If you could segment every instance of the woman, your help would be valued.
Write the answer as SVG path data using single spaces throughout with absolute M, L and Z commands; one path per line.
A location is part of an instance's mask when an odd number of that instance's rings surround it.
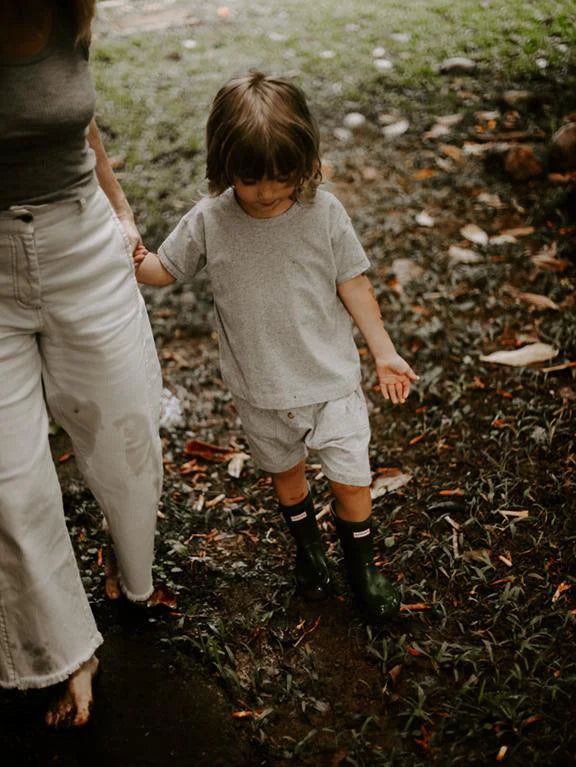
M 39 688 L 62 682 L 64 691 L 47 711 L 46 722 L 54 727 L 81 726 L 89 720 L 92 701 L 92 681 L 99 665 L 94 653 L 102 641 L 84 593 L 64 519 L 60 489 L 49 449 L 47 407 L 70 435 L 78 463 L 106 518 L 115 546 L 120 587 L 129 600 L 145 603 L 153 592 L 151 571 L 156 513 L 161 484 L 161 458 L 157 424 L 161 381 L 159 367 L 146 311 L 134 277 L 132 255 L 139 237 L 130 208 L 110 168 L 94 119 L 94 92 L 88 68 L 88 50 L 96 0 L 0 0 L 0 687 Z M 107 584 L 114 592 L 114 573 Z

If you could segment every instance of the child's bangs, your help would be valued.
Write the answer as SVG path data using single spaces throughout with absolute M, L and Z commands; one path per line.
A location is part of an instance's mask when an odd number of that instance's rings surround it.
M 244 141 L 236 143 L 228 159 L 228 177 L 232 180 L 235 176 L 241 179 L 258 180 L 263 178 L 276 179 L 290 177 L 301 178 L 305 173 L 305 163 L 301 153 L 297 151 L 292 142 L 283 142 L 274 146 L 266 145 L 262 142 L 254 142 Z

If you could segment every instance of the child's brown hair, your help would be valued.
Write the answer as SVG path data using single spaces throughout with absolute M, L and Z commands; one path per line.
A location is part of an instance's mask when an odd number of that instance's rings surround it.
M 319 153 L 319 133 L 316 123 L 309 110 L 303 92 L 294 84 L 286 80 L 269 76 L 253 70 L 248 75 L 231 79 L 220 89 L 213 102 L 206 129 L 207 145 L 206 175 L 210 194 L 218 195 L 231 185 L 235 177 L 248 180 L 258 180 L 262 178 L 294 180 L 296 198 L 304 201 L 312 199 L 321 180 L 321 163 Z

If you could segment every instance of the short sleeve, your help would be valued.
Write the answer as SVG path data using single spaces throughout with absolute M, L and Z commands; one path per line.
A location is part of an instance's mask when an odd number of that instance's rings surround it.
M 340 284 L 362 274 L 370 268 L 370 262 L 354 230 L 351 220 L 342 206 L 338 202 L 332 225 L 332 231 L 331 235 L 336 271 L 336 283 Z
M 161 245 L 158 252 L 159 259 L 168 272 L 177 280 L 181 281 L 193 279 L 206 265 L 206 254 L 204 224 L 203 217 L 199 208 L 195 207 L 183 217 L 176 227 Z

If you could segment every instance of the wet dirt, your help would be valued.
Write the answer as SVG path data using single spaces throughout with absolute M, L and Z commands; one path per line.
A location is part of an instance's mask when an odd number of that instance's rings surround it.
M 47 731 L 42 722 L 44 711 L 54 691 L 21 692 L 3 692 L 0 696 L 0 750 L 2 767 L 42 767 L 53 764 L 68 767 L 96 765 L 123 765 L 127 767 L 142 767 L 172 764 L 200 767 L 248 767 L 257 763 L 250 759 L 249 750 L 235 727 L 223 696 L 206 678 L 199 664 L 182 656 L 176 660 L 160 645 L 154 625 L 124 619 L 106 633 L 105 643 L 98 653 L 103 669 L 95 684 L 96 704 L 92 722 L 82 730 L 56 733 Z M 101 625 L 113 619 L 99 615 Z

